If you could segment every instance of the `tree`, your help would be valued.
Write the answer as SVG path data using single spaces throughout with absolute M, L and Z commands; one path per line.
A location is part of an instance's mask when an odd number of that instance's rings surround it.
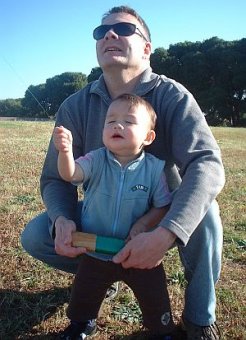
M 3 117 L 15 117 L 22 116 L 23 114 L 23 108 L 21 104 L 21 99 L 7 99 L 3 100 L 0 100 L 0 116 Z
M 204 43 L 205 47 L 209 46 L 209 48 L 205 50 L 207 61 L 211 70 L 211 80 L 209 85 L 207 88 L 207 99 L 204 98 L 204 105 L 206 112 L 211 113 L 211 112 L 220 117 L 220 120 L 227 120 L 232 126 L 236 126 L 240 125 L 243 118 L 243 115 L 246 111 L 245 101 L 246 89 L 246 38 L 239 41 L 227 42 L 220 39 L 211 38 Z
M 102 69 L 99 67 L 95 67 L 94 69 L 93 67 L 90 73 L 87 78 L 88 83 L 89 83 L 98 79 L 99 79 L 99 78 L 102 73 Z
M 154 72 L 158 74 L 163 74 L 161 73 L 167 74 L 168 70 L 166 68 L 168 59 L 169 59 L 169 55 L 167 50 L 161 47 L 156 49 L 155 50 L 153 54 L 151 54 L 150 59 L 151 66 Z M 166 72 L 164 70 L 166 69 Z
M 36 86 L 32 85 L 29 86 L 25 93 L 25 95 L 21 102 L 23 107 L 25 111 L 25 116 L 28 117 L 43 117 L 47 118 L 48 116 L 46 109 L 47 99 L 46 97 L 45 84 L 41 84 Z
M 196 98 L 203 111 L 207 114 L 206 117 L 209 122 L 222 122 L 226 120 L 233 126 L 242 125 L 243 116 L 246 111 L 246 39 L 242 39 L 238 41 L 228 42 L 216 37 L 201 42 L 197 42 L 193 43 L 189 42 L 179 43 L 175 45 L 170 45 L 169 49 L 165 50 L 161 48 L 156 49 L 151 56 L 151 64 L 153 71 L 159 74 L 166 74 L 168 77 L 173 78 L 181 83 L 191 91 Z
M 57 111 L 60 105 L 67 97 L 76 92 L 82 88 L 87 84 L 87 80 L 86 76 L 82 73 L 75 73 L 67 72 L 60 75 L 55 76 L 46 80 L 45 88 L 46 94 L 46 100 L 48 104 L 49 102 L 49 107 L 50 113 L 54 115 Z
M 58 109 L 61 103 L 69 96 L 79 90 L 87 84 L 87 79 L 85 74 L 79 73 L 75 73 L 67 72 L 60 75 L 55 76 L 46 80 L 46 83 L 35 86 L 32 85 L 28 88 L 22 101 L 22 104 L 25 109 L 28 116 L 46 117 L 54 116 Z

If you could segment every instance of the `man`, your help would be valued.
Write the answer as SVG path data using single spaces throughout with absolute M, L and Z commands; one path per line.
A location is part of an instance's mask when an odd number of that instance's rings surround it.
M 76 158 L 102 146 L 102 132 L 106 112 L 112 100 L 123 93 L 134 93 L 143 97 L 151 103 L 157 114 L 156 140 L 147 151 L 166 161 L 167 165 L 165 171 L 170 189 L 175 191 L 171 208 L 155 231 L 140 234 L 130 241 L 114 258 L 114 263 L 121 263 L 124 268 L 152 268 L 160 264 L 166 252 L 176 243 L 178 247 L 188 283 L 185 293 L 185 305 L 182 317 L 182 323 L 186 330 L 188 339 L 219 339 L 219 331 L 215 322 L 215 310 L 216 306 L 215 285 L 220 273 L 222 242 L 222 227 L 216 197 L 224 186 L 224 172 L 219 148 L 211 132 L 199 107 L 193 97 L 183 86 L 168 78 L 154 74 L 150 68 L 151 42 L 149 30 L 142 18 L 131 8 L 123 6 L 113 8 L 103 16 L 102 25 L 94 29 L 93 36 L 97 41 L 96 46 L 98 62 L 104 73 L 99 80 L 91 83 L 81 90 L 65 100 L 58 111 L 56 125 L 61 125 L 72 131 L 74 140 L 73 151 Z M 71 233 L 76 230 L 76 223 L 80 219 L 75 213 L 79 211 L 76 188 L 70 184 L 61 180 L 57 172 L 57 153 L 51 141 L 41 177 L 41 193 L 48 212 L 38 216 L 27 225 L 22 235 L 22 245 L 31 255 L 52 266 L 68 272 L 76 272 L 78 261 L 77 257 L 82 251 L 71 246 Z

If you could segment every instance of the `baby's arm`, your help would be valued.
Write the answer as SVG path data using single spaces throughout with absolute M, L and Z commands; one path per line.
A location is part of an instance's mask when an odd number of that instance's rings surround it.
M 82 182 L 84 177 L 82 169 L 75 163 L 73 155 L 72 145 L 72 141 L 73 141 L 71 132 L 67 129 L 62 126 L 58 127 L 55 127 L 53 134 L 53 139 L 55 146 L 59 153 L 58 158 L 57 164 L 59 173 L 62 178 L 67 181 L 72 182 Z
M 158 225 L 158 224 L 163 218 L 169 209 L 169 205 L 159 208 L 152 207 L 149 211 L 135 222 L 130 230 L 128 240 L 133 238 L 140 233 L 145 232 L 150 230 L 154 227 Z

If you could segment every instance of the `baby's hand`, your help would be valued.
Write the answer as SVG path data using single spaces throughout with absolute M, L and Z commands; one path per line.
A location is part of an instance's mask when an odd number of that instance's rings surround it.
M 53 133 L 53 138 L 54 144 L 56 148 L 59 152 L 68 152 L 72 150 L 72 141 L 73 141 L 71 132 L 67 129 L 62 126 L 58 127 L 55 127 Z
M 132 239 L 138 235 L 139 234 L 147 231 L 147 226 L 142 223 L 137 221 L 132 227 L 129 233 L 127 240 L 128 241 Z

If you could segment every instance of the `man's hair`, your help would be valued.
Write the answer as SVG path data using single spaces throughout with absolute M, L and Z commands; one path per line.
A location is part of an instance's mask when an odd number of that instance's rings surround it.
M 151 104 L 141 97 L 134 94 L 125 93 L 120 95 L 113 100 L 113 102 L 119 101 L 123 101 L 128 103 L 129 104 L 129 108 L 135 108 L 139 106 L 143 106 L 146 110 L 146 111 L 149 115 L 150 119 L 150 129 L 152 129 L 154 130 L 156 124 L 156 120 L 157 118 L 156 113 L 151 105 Z
M 109 15 L 117 13 L 126 13 L 131 15 L 135 17 L 141 25 L 143 28 L 147 36 L 146 37 L 149 42 L 151 42 L 151 36 L 150 31 L 146 23 L 138 13 L 133 9 L 127 6 L 118 6 L 112 8 L 103 15 L 102 20 L 102 21 L 108 17 Z

